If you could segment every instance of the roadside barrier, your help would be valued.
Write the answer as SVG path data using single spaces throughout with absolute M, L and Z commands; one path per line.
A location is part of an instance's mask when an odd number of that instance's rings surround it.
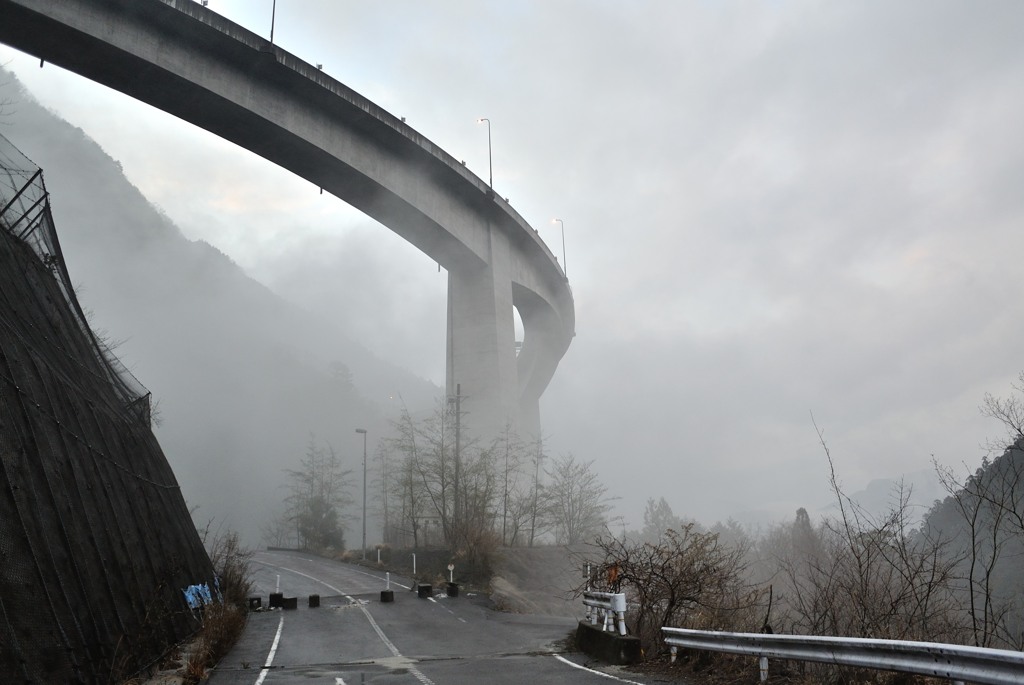
M 768 680 L 768 658 L 818 662 L 922 675 L 950 680 L 956 685 L 968 682 L 980 685 L 1019 685 L 1024 682 L 1024 652 L 935 643 L 855 638 L 704 631 L 667 627 L 663 627 L 664 640 L 670 647 L 673 662 L 680 647 L 755 656 L 760 660 L 760 682 Z
M 591 625 L 596 625 L 599 617 L 603 621 L 603 626 L 602 630 L 606 632 L 614 632 L 613 620 L 617 626 L 619 634 L 625 636 L 626 632 L 625 619 L 626 601 L 624 593 L 613 593 L 586 591 L 583 594 L 583 602 L 587 607 L 587 619 Z

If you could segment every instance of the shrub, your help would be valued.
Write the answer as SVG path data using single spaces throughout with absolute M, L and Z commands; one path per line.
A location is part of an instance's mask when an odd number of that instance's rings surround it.
M 692 523 L 681 526 L 678 530 L 669 529 L 655 542 L 636 542 L 614 538 L 598 538 L 595 545 L 603 552 L 604 558 L 592 583 L 595 588 L 612 592 L 626 592 L 630 603 L 626 621 L 640 638 L 646 654 L 661 644 L 661 626 L 738 631 L 757 629 L 760 625 L 756 616 L 763 590 L 749 587 L 743 581 L 743 559 L 745 550 L 720 545 L 717 533 L 699 532 Z

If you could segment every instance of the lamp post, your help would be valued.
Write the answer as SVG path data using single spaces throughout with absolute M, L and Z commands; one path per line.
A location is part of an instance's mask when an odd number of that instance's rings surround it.
M 565 248 L 564 227 L 564 223 L 562 219 L 556 218 L 552 220 L 552 224 L 556 222 L 560 224 L 561 230 L 561 235 L 563 251 L 563 263 L 562 261 L 563 271 L 564 274 L 567 278 L 567 268 Z
M 491 134 L 491 121 L 487 118 L 478 118 L 477 123 L 487 122 L 488 140 L 488 149 L 489 171 L 489 185 L 493 190 L 493 172 L 492 157 Z
M 355 433 L 362 434 L 363 438 L 363 491 L 362 514 L 362 559 L 366 560 L 366 509 L 367 459 L 366 452 L 367 430 L 362 428 L 357 428 Z
M 276 13 L 276 0 L 273 0 L 272 7 L 272 18 L 270 36 L 270 42 L 273 43 L 274 37 L 274 28 Z

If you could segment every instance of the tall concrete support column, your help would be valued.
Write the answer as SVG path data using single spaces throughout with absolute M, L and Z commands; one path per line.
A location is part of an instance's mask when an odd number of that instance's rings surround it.
M 458 386 L 461 391 L 462 423 L 469 436 L 489 440 L 498 434 L 508 421 L 518 425 L 518 387 L 509 246 L 507 237 L 492 225 L 489 229 L 490 253 L 489 263 L 453 267 L 448 274 L 447 358 L 446 390 L 449 397 L 454 397 Z
M 552 310 L 536 295 L 523 288 L 514 288 L 514 294 L 524 329 L 522 349 L 517 359 L 518 400 L 519 404 L 519 433 L 522 438 L 533 440 L 541 438 L 539 400 L 560 359 L 559 348 L 559 339 L 562 323 Z

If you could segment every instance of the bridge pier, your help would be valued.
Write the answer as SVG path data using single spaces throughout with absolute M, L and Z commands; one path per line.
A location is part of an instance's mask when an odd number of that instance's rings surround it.
M 487 263 L 455 266 L 449 270 L 447 327 L 446 390 L 448 397 L 455 397 L 458 388 L 461 393 L 462 422 L 468 435 L 487 441 L 500 433 L 508 422 L 518 429 L 519 422 L 518 387 L 509 246 L 507 237 L 492 225 L 488 225 L 490 258 Z

